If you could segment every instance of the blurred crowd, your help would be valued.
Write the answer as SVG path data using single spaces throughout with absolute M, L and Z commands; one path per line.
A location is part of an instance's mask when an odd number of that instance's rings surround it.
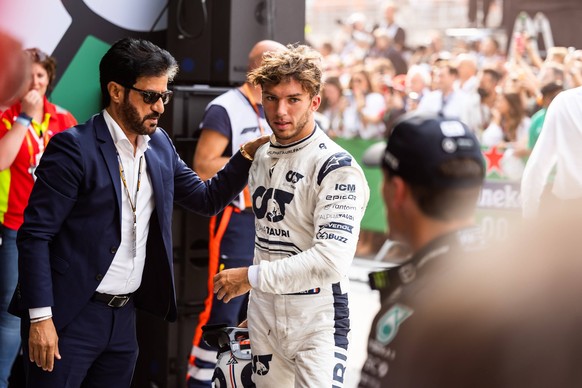
M 345 138 L 382 139 L 391 129 L 396 118 L 406 112 L 415 111 L 440 114 L 461 120 L 475 132 L 483 146 L 511 149 L 515 156 L 523 157 L 528 155 L 539 135 L 545 109 L 554 96 L 562 90 L 582 85 L 582 51 L 571 47 L 546 47 L 526 29 L 517 32 L 508 41 L 509 50 L 491 29 L 481 38 L 445 37 L 442 32 L 434 31 L 427 45 L 411 46 L 406 41 L 406 27 L 396 23 L 398 10 L 396 3 L 388 2 L 383 7 L 378 20 L 370 20 L 360 12 L 352 14 L 338 25 L 338 31 L 333 31 L 333 41 L 324 42 L 318 48 L 324 57 L 326 74 L 326 84 L 322 93 L 319 123 L 330 135 Z

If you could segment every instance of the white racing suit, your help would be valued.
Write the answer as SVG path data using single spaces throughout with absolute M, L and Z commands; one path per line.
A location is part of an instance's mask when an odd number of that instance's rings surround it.
M 284 146 L 271 143 L 261 147 L 256 154 L 249 178 L 256 228 L 254 265 L 258 265 L 258 274 L 250 296 L 248 319 L 253 359 L 254 382 L 259 387 L 342 387 L 347 359 L 349 321 L 347 272 L 355 253 L 361 222 L 369 197 L 369 189 L 363 172 L 352 156 L 335 143 L 317 127 L 313 134 L 295 144 Z

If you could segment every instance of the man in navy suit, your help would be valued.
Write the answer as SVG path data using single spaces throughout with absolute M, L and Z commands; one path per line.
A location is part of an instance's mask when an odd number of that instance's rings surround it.
M 27 386 L 32 387 L 129 387 L 138 353 L 135 328 L 135 306 L 171 321 L 177 319 L 173 276 L 171 229 L 173 202 L 202 215 L 213 215 L 230 203 L 246 184 L 248 171 L 256 148 L 268 139 L 262 138 L 244 144 L 225 167 L 211 180 L 204 182 L 180 159 L 167 133 L 156 125 L 173 92 L 166 90 L 178 69 L 175 59 L 166 51 L 147 41 L 125 38 L 115 43 L 100 61 L 100 80 L 104 111 L 85 122 L 52 138 L 36 171 L 37 179 L 18 236 L 19 262 L 19 280 L 10 311 L 22 317 L 22 333 L 25 355 L 30 361 L 27 370 Z

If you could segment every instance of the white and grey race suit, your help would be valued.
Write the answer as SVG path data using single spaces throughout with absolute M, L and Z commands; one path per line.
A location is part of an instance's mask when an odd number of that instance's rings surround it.
M 349 327 L 348 286 L 347 273 L 354 257 L 362 219 L 369 197 L 369 189 L 363 172 L 352 156 L 329 138 L 323 131 L 317 127 L 310 136 L 290 145 L 278 145 L 273 139 L 257 151 L 249 176 L 256 231 L 254 264 L 248 272 L 252 287 L 248 312 L 249 331 L 252 342 L 254 381 L 257 387 L 342 387 L 346 365 Z

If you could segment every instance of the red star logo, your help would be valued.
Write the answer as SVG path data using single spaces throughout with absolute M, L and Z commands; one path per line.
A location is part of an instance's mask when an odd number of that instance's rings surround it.
M 495 170 L 499 173 L 503 173 L 500 165 L 500 161 L 503 157 L 503 153 L 498 151 L 497 146 L 494 146 L 483 152 L 487 162 L 487 174 L 488 174 Z

